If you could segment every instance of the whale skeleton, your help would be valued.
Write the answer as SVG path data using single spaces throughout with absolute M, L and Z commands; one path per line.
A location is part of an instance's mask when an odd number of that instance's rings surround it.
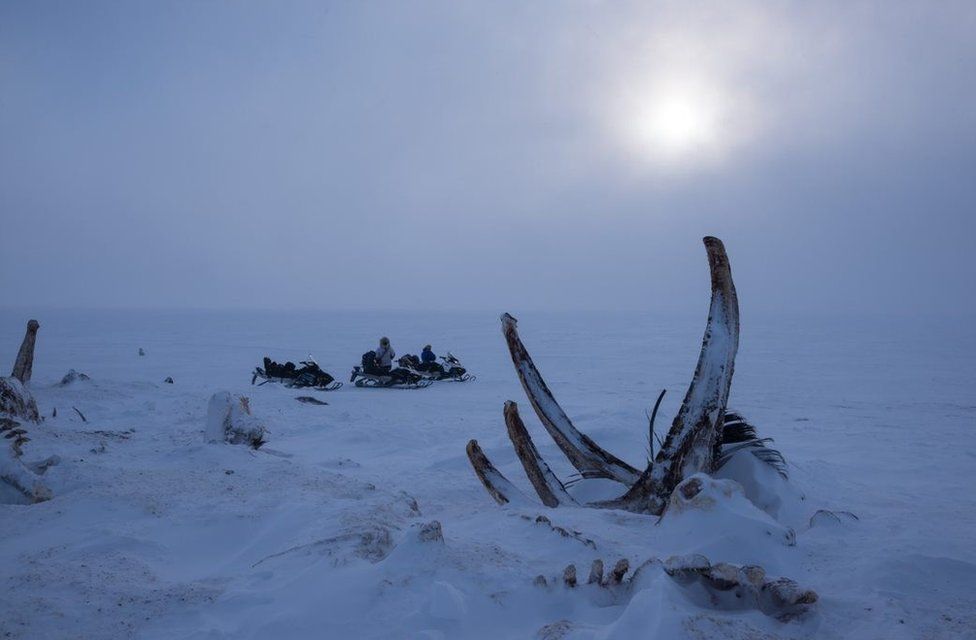
M 682 404 L 661 447 L 642 472 L 607 451 L 575 427 L 546 384 L 519 336 L 516 318 L 506 313 L 501 316 L 502 331 L 507 343 L 513 364 L 528 400 L 548 433 L 582 478 L 603 478 L 619 482 L 625 489 L 618 498 L 584 505 L 596 507 L 623 509 L 640 513 L 662 514 L 673 490 L 684 479 L 698 472 L 712 473 L 720 460 L 721 445 L 741 441 L 741 430 L 723 439 L 723 429 L 727 416 L 726 408 L 732 380 L 739 336 L 739 308 L 728 258 L 723 243 L 715 237 L 705 237 L 703 241 L 706 249 L 711 277 L 711 303 L 698 363 Z M 547 506 L 576 505 L 576 501 L 539 453 L 520 416 L 517 403 L 509 401 L 504 405 L 504 419 L 515 451 L 541 501 Z M 501 504 L 510 502 L 518 490 L 492 464 L 474 439 L 467 444 L 467 454 L 476 474 L 492 497 Z M 763 441 L 753 439 L 751 446 L 760 446 Z M 742 420 L 729 412 L 728 419 Z

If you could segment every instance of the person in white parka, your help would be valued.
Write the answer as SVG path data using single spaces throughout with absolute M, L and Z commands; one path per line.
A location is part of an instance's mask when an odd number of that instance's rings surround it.
M 390 343 L 389 338 L 384 336 L 379 340 L 379 347 L 375 353 L 375 361 L 376 367 L 384 373 L 389 373 L 392 368 L 392 363 L 395 356 L 395 352 Z

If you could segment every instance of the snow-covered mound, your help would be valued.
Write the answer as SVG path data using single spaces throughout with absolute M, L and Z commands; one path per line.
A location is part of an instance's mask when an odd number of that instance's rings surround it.
M 662 527 L 677 538 L 681 538 L 688 552 L 698 552 L 725 560 L 744 554 L 746 549 L 753 549 L 756 554 L 762 556 L 770 542 L 780 545 L 792 546 L 797 542 L 794 530 L 780 524 L 750 501 L 739 484 L 731 480 L 714 479 L 704 474 L 696 474 L 680 483 L 673 493 L 661 523 Z
M 207 441 L 212 443 L 225 442 L 232 444 L 245 444 L 257 448 L 265 443 L 266 427 L 251 414 L 250 401 L 246 396 L 236 395 L 223 391 L 214 394 L 209 400 L 207 415 L 207 425 L 205 433 Z

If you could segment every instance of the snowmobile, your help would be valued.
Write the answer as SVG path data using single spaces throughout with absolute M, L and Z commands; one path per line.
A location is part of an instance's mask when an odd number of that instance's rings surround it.
M 412 389 L 425 388 L 432 384 L 433 380 L 425 377 L 416 372 L 401 366 L 388 371 L 377 367 L 375 363 L 375 351 L 370 351 L 362 355 L 361 366 L 354 366 L 349 380 L 357 387 L 376 388 L 391 388 Z
M 458 358 L 448 351 L 447 356 L 439 356 L 443 363 L 434 362 L 423 363 L 418 356 L 408 354 L 397 360 L 400 366 L 433 381 L 448 381 L 467 382 L 475 379 L 474 375 L 468 374 Z
M 264 379 L 258 386 L 271 382 L 279 382 L 290 388 L 311 388 L 323 391 L 333 391 L 342 387 L 342 383 L 335 381 L 334 377 L 321 369 L 310 355 L 307 360 L 300 362 L 300 368 L 291 362 L 280 364 L 267 357 L 263 359 L 264 367 L 256 367 L 252 376 L 252 386 L 258 378 Z

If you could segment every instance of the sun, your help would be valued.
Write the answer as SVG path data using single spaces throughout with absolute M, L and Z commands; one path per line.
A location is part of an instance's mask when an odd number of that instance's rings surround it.
M 617 145 L 626 152 L 629 164 L 641 171 L 648 167 L 658 171 L 675 171 L 683 173 L 694 169 L 712 167 L 728 159 L 730 150 L 749 136 L 751 118 L 746 103 L 717 76 L 700 70 L 676 70 L 649 75 L 635 80 L 635 76 L 621 76 L 620 87 L 610 105 L 610 121 Z
M 663 159 L 672 160 L 707 154 L 720 142 L 716 111 L 705 96 L 679 92 L 662 92 L 662 94 L 650 97 L 635 122 L 636 135 L 641 146 L 654 155 Z

